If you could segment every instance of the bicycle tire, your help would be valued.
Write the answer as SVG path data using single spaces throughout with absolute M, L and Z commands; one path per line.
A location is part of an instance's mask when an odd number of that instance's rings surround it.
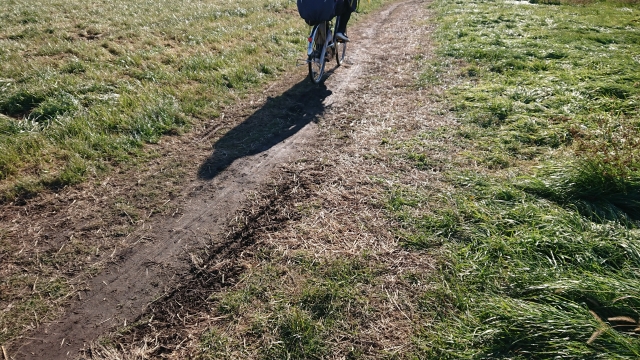
M 308 58 L 309 75 L 310 79 L 313 83 L 318 84 L 322 81 L 326 62 L 326 52 L 327 48 L 326 35 L 326 22 L 321 24 L 317 25 L 312 37 L 313 45 L 312 50 L 313 48 L 312 54 Z M 324 32 L 322 26 L 324 26 Z

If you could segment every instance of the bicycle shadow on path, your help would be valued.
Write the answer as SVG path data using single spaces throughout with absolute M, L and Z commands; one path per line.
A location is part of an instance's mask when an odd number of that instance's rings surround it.
M 213 151 L 207 160 L 202 163 L 198 171 L 198 178 L 205 180 L 212 180 L 237 159 L 257 154 L 265 151 L 293 135 L 311 122 L 316 120 L 325 110 L 324 100 L 332 93 L 324 84 L 316 85 L 305 79 L 278 96 L 268 98 L 263 106 L 241 123 L 230 130 L 213 144 Z

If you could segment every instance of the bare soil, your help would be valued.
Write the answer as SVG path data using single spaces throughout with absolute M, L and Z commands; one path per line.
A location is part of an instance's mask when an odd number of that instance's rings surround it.
M 169 137 L 150 147 L 152 160 L 114 173 L 110 177 L 3 207 L 0 217 L 1 266 L 0 277 L 16 281 L 1 283 L 0 311 L 9 311 L 14 303 L 29 297 L 47 304 L 47 317 L 39 317 L 35 308 L 33 322 L 6 347 L 12 359 L 132 358 L 135 347 L 142 358 L 184 358 L 194 356 L 199 331 L 226 320 L 209 316 L 211 294 L 237 286 L 242 275 L 259 264 L 255 254 L 265 247 L 284 253 L 301 248 L 320 257 L 368 252 L 392 270 L 385 280 L 388 298 L 380 300 L 381 317 L 361 325 L 368 329 L 359 340 L 372 358 L 382 350 L 402 353 L 411 347 L 410 339 L 419 317 L 408 298 L 416 297 L 425 287 L 406 284 L 400 275 L 414 271 L 428 271 L 432 263 L 427 256 L 403 250 L 392 230 L 394 223 L 385 214 L 380 201 L 394 184 L 430 187 L 435 192 L 445 190 L 437 167 L 431 172 L 415 172 L 403 159 L 395 159 L 393 147 L 380 146 L 383 141 L 406 139 L 439 126 L 455 126 L 455 121 L 444 116 L 437 99 L 442 87 L 420 89 L 415 84 L 420 61 L 431 56 L 427 3 L 421 0 L 406 0 L 391 4 L 351 26 L 346 65 L 331 70 L 325 83 L 313 86 L 306 77 L 306 67 L 287 74 L 258 93 L 237 100 L 220 118 L 199 125 L 187 135 Z M 451 144 L 441 143 L 428 155 L 444 167 L 454 154 Z M 101 337 L 118 343 L 122 352 L 111 352 L 98 344 Z M 42 283 L 63 285 L 66 295 L 58 297 Z M 314 204 L 313 217 L 300 210 L 304 205 Z M 404 300 L 397 298 L 399 289 L 410 295 Z

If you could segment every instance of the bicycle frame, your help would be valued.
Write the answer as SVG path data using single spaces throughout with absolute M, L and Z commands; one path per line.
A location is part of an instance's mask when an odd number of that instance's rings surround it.
M 339 20 L 339 17 L 336 17 L 336 21 L 332 32 L 330 28 L 331 21 L 325 21 L 312 27 L 311 33 L 308 38 L 308 44 L 307 53 L 308 57 L 306 61 L 309 66 L 309 71 L 310 79 L 315 83 L 320 83 L 324 74 L 324 69 L 327 57 L 332 57 L 335 53 L 337 43 L 335 37 Z M 339 66 L 342 60 L 338 59 L 338 64 Z
M 307 52 L 308 56 L 312 55 L 313 51 L 313 46 L 315 42 L 318 38 L 318 36 L 323 37 L 328 40 L 325 35 L 325 32 L 328 27 L 326 21 L 314 26 L 311 31 L 309 38 L 309 42 Z M 332 38 L 331 42 L 332 43 L 336 40 Z M 334 34 L 336 29 L 337 25 L 334 27 Z M 327 42 L 327 47 L 331 46 Z M 336 23 L 337 24 L 337 20 Z

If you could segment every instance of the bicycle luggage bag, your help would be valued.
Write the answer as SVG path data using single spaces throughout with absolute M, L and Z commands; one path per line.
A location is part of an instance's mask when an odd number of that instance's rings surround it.
M 335 15 L 336 0 L 297 0 L 297 7 L 300 15 L 308 25 L 312 26 L 322 22 L 331 20 Z

